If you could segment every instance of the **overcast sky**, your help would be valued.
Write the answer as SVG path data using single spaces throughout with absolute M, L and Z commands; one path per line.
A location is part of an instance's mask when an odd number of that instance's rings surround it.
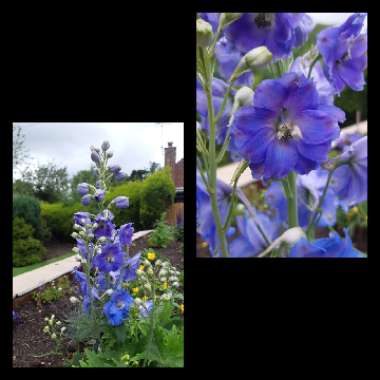
M 163 147 L 167 147 L 170 140 L 177 149 L 177 161 L 183 158 L 183 146 L 184 142 L 183 129 L 183 123 L 13 123 L 21 126 L 25 136 L 25 146 L 33 159 L 29 161 L 32 167 L 51 162 L 61 167 L 66 166 L 70 176 L 83 169 L 89 169 L 92 162 L 90 158 L 90 144 L 99 147 L 104 140 L 109 140 L 114 155 L 109 163 L 119 164 L 128 175 L 134 169 L 141 169 L 148 168 L 151 161 L 158 162 L 162 167 L 164 163 L 164 154 Z M 19 177 L 15 173 L 15 178 Z
M 329 13 L 325 12 L 327 13 L 306 13 L 311 16 L 315 22 L 316 23 L 328 24 L 333 25 L 335 26 L 343 23 L 349 16 L 353 14 L 354 13 Z M 364 26 L 363 30 L 367 30 L 367 17 L 364 22 Z

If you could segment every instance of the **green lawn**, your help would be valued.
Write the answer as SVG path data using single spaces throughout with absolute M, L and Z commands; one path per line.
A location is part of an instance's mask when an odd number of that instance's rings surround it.
M 23 267 L 14 267 L 13 270 L 13 277 L 21 274 L 35 269 L 46 265 L 63 259 L 68 257 L 74 255 L 73 252 L 68 252 L 68 253 L 42 262 L 27 266 Z

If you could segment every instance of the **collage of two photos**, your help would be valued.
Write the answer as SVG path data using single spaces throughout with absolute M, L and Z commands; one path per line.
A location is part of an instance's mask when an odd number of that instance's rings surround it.
M 194 111 L 192 120 L 147 122 L 59 122 L 13 121 L 12 257 L 13 261 L 13 367 L 64 368 L 184 368 L 192 339 L 186 320 L 198 313 L 195 287 L 203 285 L 193 269 L 203 265 L 239 263 L 249 267 L 262 262 L 305 262 L 353 259 L 356 263 L 368 260 L 367 234 L 368 222 L 367 190 L 368 170 L 367 135 L 367 13 L 229 13 L 199 12 L 194 14 L 194 80 Z M 186 128 L 196 127 L 195 139 L 188 139 Z

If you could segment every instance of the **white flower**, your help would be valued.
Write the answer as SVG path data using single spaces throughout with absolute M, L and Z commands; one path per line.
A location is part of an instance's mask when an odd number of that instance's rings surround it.
M 59 286 L 58 291 L 62 291 L 62 288 L 60 287 Z
M 77 298 L 73 296 L 71 297 L 69 298 L 71 299 L 69 299 L 72 304 L 74 304 L 78 302 L 79 302 L 78 298 Z
M 62 327 L 60 331 L 61 331 L 61 334 L 63 334 L 63 333 L 66 329 L 66 327 Z
M 51 340 L 52 338 L 53 340 L 57 338 L 57 336 L 54 332 L 51 336 Z
M 178 288 L 180 285 L 178 282 L 175 282 L 172 284 L 173 286 Z
M 113 289 L 108 289 L 105 293 L 108 295 L 112 295 L 113 293 Z
M 47 325 L 43 328 L 43 332 L 45 333 L 49 333 L 49 329 L 50 330 L 48 325 Z
M 79 248 L 77 247 L 75 247 L 71 250 L 75 253 L 78 254 L 79 252 Z
M 63 323 L 61 321 L 57 321 L 56 324 L 58 326 L 59 326 Z

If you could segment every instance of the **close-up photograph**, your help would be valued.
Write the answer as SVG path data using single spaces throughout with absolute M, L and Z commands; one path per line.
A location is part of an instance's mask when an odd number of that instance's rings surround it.
M 367 258 L 367 14 L 361 13 L 198 13 L 196 23 L 197 42 L 196 89 L 197 171 L 196 175 L 197 239 L 197 257 L 221 258 Z

